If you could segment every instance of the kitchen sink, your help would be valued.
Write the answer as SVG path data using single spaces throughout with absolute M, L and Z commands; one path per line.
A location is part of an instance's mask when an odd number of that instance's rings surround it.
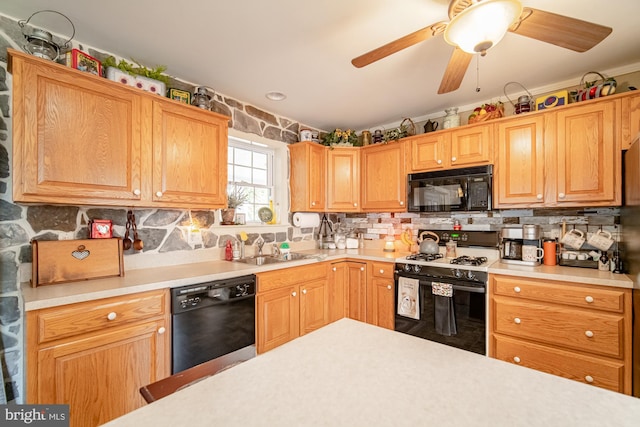
M 275 255 L 266 255 L 256 256 L 235 260 L 236 262 L 240 262 L 248 264 L 258 265 L 262 265 L 280 263 L 299 260 L 306 259 L 309 257 L 307 255 L 298 253 L 291 252 L 285 255 L 273 256 Z

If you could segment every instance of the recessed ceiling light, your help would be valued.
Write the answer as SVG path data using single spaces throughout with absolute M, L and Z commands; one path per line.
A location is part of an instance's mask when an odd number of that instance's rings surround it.
M 286 95 L 283 93 L 275 91 L 271 91 L 273 92 L 269 92 L 265 95 L 267 99 L 275 101 L 280 101 L 286 99 Z

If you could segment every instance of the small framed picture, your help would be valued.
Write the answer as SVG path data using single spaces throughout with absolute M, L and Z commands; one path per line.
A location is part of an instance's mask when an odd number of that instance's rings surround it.
M 191 102 L 191 93 L 181 90 L 173 88 L 170 88 L 168 93 L 168 97 L 170 98 L 186 104 L 190 104 Z
M 245 213 L 236 213 L 236 218 L 235 220 L 236 224 L 241 225 L 245 225 L 246 223 L 246 217 Z

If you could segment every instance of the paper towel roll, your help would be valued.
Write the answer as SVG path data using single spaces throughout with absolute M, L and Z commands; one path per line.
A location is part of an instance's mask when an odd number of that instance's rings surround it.
M 314 213 L 295 212 L 293 216 L 293 226 L 303 228 L 314 227 L 318 227 L 320 224 L 320 218 L 318 213 Z

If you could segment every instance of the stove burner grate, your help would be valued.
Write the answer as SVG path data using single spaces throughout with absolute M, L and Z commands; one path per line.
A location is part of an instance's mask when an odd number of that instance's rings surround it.
M 451 260 L 450 263 L 453 264 L 464 265 L 479 266 L 487 262 L 487 257 L 476 257 L 468 256 L 464 255 Z
M 412 254 L 407 256 L 406 259 L 408 260 L 429 261 L 433 261 L 439 259 L 443 257 L 443 255 L 439 253 L 437 254 L 428 254 L 418 253 L 416 254 Z

